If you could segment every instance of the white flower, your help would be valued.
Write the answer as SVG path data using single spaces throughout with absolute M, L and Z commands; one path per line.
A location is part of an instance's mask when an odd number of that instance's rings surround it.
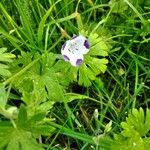
M 77 36 L 78 35 L 74 35 L 71 39 L 67 41 L 63 44 L 61 49 L 61 53 L 65 61 L 68 61 L 72 64 L 70 65 L 77 66 L 78 66 L 82 64 L 84 58 L 83 55 L 88 53 L 89 51 L 90 45 L 88 39 L 81 35 Z

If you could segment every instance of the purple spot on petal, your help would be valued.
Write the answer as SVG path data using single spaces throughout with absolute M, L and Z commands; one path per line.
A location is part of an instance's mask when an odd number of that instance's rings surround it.
M 66 45 L 66 41 L 62 46 L 62 50 L 64 50 Z
M 90 44 L 89 44 L 88 40 L 85 40 L 84 45 L 88 50 L 90 48 Z
M 68 56 L 64 55 L 63 56 L 64 60 L 69 61 L 70 60 Z
M 81 59 L 77 59 L 76 64 L 78 66 L 82 64 L 83 60 Z
M 71 39 L 74 39 L 78 37 L 78 35 L 74 35 Z

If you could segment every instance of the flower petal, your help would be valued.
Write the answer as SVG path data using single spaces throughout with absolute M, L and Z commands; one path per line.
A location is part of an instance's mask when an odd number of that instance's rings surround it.
M 72 38 L 70 39 L 74 39 L 78 37 L 79 36 L 74 34 Z
M 83 55 L 89 52 L 90 45 L 88 39 L 81 35 L 75 35 L 72 37 L 73 38 L 67 41 L 63 44 L 61 49 L 61 53 L 65 61 L 68 61 L 72 64 L 70 65 L 77 66 L 78 66 L 82 64 L 83 60 Z
M 70 60 L 68 56 L 67 55 L 63 55 L 63 57 L 65 61 L 69 61 Z
M 79 55 L 72 55 L 70 59 L 70 61 L 71 65 L 76 66 L 82 65 L 80 64 L 83 62 L 83 55 L 77 56 Z M 82 59 L 82 62 L 81 61 Z
M 88 40 L 85 40 L 84 45 L 88 50 L 90 47 Z
M 62 50 L 64 50 L 66 45 L 66 41 L 62 46 Z
M 77 59 L 76 64 L 76 66 L 78 66 L 82 64 L 83 60 L 81 59 Z

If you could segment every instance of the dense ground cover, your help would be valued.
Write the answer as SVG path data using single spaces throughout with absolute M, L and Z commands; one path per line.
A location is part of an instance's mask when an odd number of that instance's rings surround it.
M 5 150 L 63 150 L 75 150 L 146 150 L 150 148 L 150 112 L 149 108 L 150 94 L 150 0 L 48 0 L 1 0 L 0 3 L 0 149 Z M 88 53 L 83 56 L 83 62 L 78 66 L 74 66 L 69 62 L 64 60 L 61 54 L 62 45 L 76 35 L 82 35 L 88 40 L 90 47 Z

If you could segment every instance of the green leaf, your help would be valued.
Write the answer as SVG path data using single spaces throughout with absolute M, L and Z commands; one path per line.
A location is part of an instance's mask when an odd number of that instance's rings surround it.
M 83 86 L 87 87 L 91 85 L 91 80 L 94 80 L 95 78 L 95 77 L 92 71 L 84 64 L 80 67 L 79 72 L 79 82 L 78 80 L 79 85 L 85 85 Z
M 146 112 L 146 116 L 145 117 L 144 112 L 142 108 L 140 108 L 139 111 L 137 109 L 133 109 L 131 114 L 129 114 L 128 119 L 127 117 L 126 122 L 122 122 L 121 124 L 123 129 L 124 129 L 124 132 L 122 132 L 126 135 L 128 135 L 133 136 L 130 133 L 130 131 L 134 130 L 139 133 L 139 134 L 141 137 L 146 135 L 149 132 L 150 128 L 150 112 L 147 108 Z
M 46 115 L 46 113 L 44 112 L 39 112 L 41 113 L 36 113 L 36 114 L 28 118 L 28 119 L 24 124 L 26 125 L 24 129 L 32 133 L 36 134 L 40 136 L 41 135 L 49 135 L 54 132 L 55 128 L 50 126 L 51 125 L 47 125 L 44 120 Z
M 19 143 L 19 142 L 15 140 L 17 139 L 12 138 L 9 143 L 8 142 L 7 149 L 5 150 L 20 150 Z
M 65 97 L 67 101 L 68 102 L 72 102 L 70 101 L 77 100 L 88 99 L 89 97 L 84 95 L 73 93 L 67 93 L 65 96 Z
M 14 58 L 16 56 L 10 53 L 6 53 L 7 48 L 0 48 L 0 75 L 5 76 L 10 76 L 11 74 L 9 70 L 7 69 L 9 68 L 7 64 L 5 63 L 9 62 L 12 62 L 11 58 Z
M 7 48 L 0 48 L 0 61 L 3 62 L 12 62 L 11 58 L 15 58 L 15 55 L 10 53 L 5 52 L 7 51 Z
M 150 138 L 148 137 L 143 139 L 144 145 L 145 150 L 149 149 L 150 145 Z
M 48 72 L 44 75 L 42 79 L 43 79 L 43 83 L 44 83 L 47 89 L 48 93 L 49 100 L 50 99 L 53 101 L 62 101 L 64 100 L 63 91 L 62 89 L 64 88 L 60 85 L 58 80 L 56 76 L 53 68 L 50 69 L 52 70 L 48 70 Z
M 31 117 L 28 121 L 28 123 L 35 123 L 40 121 L 44 119 L 46 115 L 46 113 L 44 112 L 42 113 L 38 113 Z
M 33 38 L 36 36 L 34 36 L 33 25 L 32 17 L 30 13 L 29 2 L 28 0 L 16 0 L 15 3 L 16 7 L 18 10 L 19 14 L 21 17 L 21 23 L 23 27 L 22 31 L 20 32 L 23 33 L 23 36 L 26 37 L 32 46 L 35 47 L 35 40 L 37 39 Z
M 110 2 L 110 5 L 111 9 L 112 7 L 112 12 L 115 13 L 116 13 L 120 14 L 125 12 L 128 8 L 128 7 L 124 1 L 120 0 L 110 0 L 109 4 Z
M 10 76 L 11 74 L 9 70 L 7 69 L 10 68 L 6 65 L 2 64 L 0 64 L 0 75 L 3 76 Z
M 115 138 L 116 144 L 112 145 L 112 148 L 118 150 L 146 150 L 150 145 L 150 141 L 148 137 L 147 138 L 147 133 L 149 133 L 150 129 L 150 113 L 149 109 L 146 110 L 146 114 L 144 114 L 144 111 L 141 107 L 139 110 L 135 109 L 133 109 L 126 119 L 126 122 L 122 122 L 121 125 L 123 129 L 123 130 L 120 134 L 116 135 L 115 134 Z
M 45 23 L 47 19 L 50 15 L 50 13 L 51 13 L 53 8 L 54 8 L 56 4 L 60 2 L 62 0 L 59 0 L 55 2 L 48 10 L 41 20 L 39 24 L 38 31 L 38 41 L 39 45 L 41 45 L 42 37 Z
M 45 124 L 41 125 L 42 124 L 37 124 L 36 126 L 32 126 L 31 128 L 32 132 L 39 135 L 43 135 L 48 136 L 54 132 L 55 130 L 55 128 Z
M 36 138 L 37 138 L 42 135 L 47 135 L 47 136 L 54 132 L 55 128 L 45 123 L 44 118 L 45 120 L 45 113 L 39 113 L 32 116 L 27 116 L 26 112 L 26 108 L 23 106 L 21 106 L 19 112 L 17 123 L 14 122 L 15 126 L 14 128 L 11 123 L 8 121 L 1 121 L 0 124 L 0 149 L 3 149 L 4 147 L 9 150 L 30 150 L 28 149 L 37 150 L 43 150 L 42 146 L 38 143 L 37 144 Z
M 61 84 L 64 85 L 69 85 L 70 82 L 77 81 L 78 69 L 77 67 L 73 67 L 68 63 L 70 62 L 66 62 L 63 60 L 59 60 L 55 65 L 54 67 L 55 71 L 57 74 L 58 79 Z M 61 79 L 64 78 L 64 80 Z
M 100 79 L 102 78 L 97 77 L 99 78 L 96 78 L 95 82 L 94 82 L 96 87 L 100 90 L 103 90 L 104 88 L 104 84 L 102 80 Z
M 107 68 L 106 64 L 108 63 L 108 60 L 104 58 L 102 59 L 94 58 L 90 57 L 86 57 L 88 58 L 85 58 L 86 63 L 89 65 L 90 69 L 92 69 L 92 70 L 95 75 L 95 76 L 99 74 L 100 73 L 104 73 L 105 72 Z
M 3 149 L 9 142 L 10 136 L 13 130 L 13 128 L 11 124 L 9 123 L 11 122 L 5 121 L 1 122 L 0 120 L 0 149 Z
M 42 109 L 43 107 L 47 108 L 44 111 L 48 110 L 53 106 L 54 102 L 59 101 L 63 101 L 64 99 L 63 95 L 64 93 L 63 87 L 61 86 L 54 69 L 53 65 L 55 64 L 56 58 L 54 54 L 52 53 L 46 53 L 43 55 L 38 54 L 40 53 L 35 53 L 33 57 L 31 53 L 22 53 L 22 57 L 21 55 L 18 60 L 13 63 L 11 68 L 16 68 L 15 71 L 17 72 L 21 72 L 23 68 L 32 63 L 33 59 L 37 60 L 38 59 L 40 60 L 32 66 L 27 70 L 21 74 L 22 75 L 16 77 L 13 83 L 16 88 L 22 93 L 22 98 L 25 103 L 32 108 L 29 110 L 33 113 L 36 111 L 43 111 Z M 48 107 L 43 106 L 45 101 L 47 103 L 49 107 Z
M 18 116 L 17 121 L 18 126 L 20 126 L 20 127 L 25 125 L 25 124 L 27 120 L 27 112 L 25 106 L 21 105 L 21 107 L 20 107 Z
M 30 133 L 26 132 L 21 132 L 20 135 L 20 140 L 19 141 L 21 146 L 21 150 L 30 150 L 28 149 L 37 150 L 44 150 L 44 148 L 42 148 L 42 146 L 36 142 L 36 140 L 32 137 Z
M 43 111 L 43 110 L 47 111 L 51 110 L 55 102 L 50 100 L 48 100 L 43 103 L 41 103 L 37 109 L 37 111 Z
M 108 56 L 108 51 L 109 49 L 107 44 L 103 38 L 98 36 L 98 34 L 90 34 L 89 37 L 89 39 L 91 46 L 90 50 L 89 55 L 94 56 L 105 56 L 103 57 Z
M 7 94 L 5 90 L 5 86 L 1 83 L 0 84 L 0 109 L 5 109 L 5 108 L 7 101 Z
M 22 51 L 22 50 L 19 45 L 21 42 L 20 40 L 15 37 L 16 36 L 11 35 L 2 28 L 0 26 L 0 34 L 1 34 L 9 40 L 11 44 L 19 50 Z M 10 16 L 8 16 L 6 17 L 10 18 Z M 1 5 L 0 4 L 0 6 L 1 6 Z M 18 45 L 18 43 L 19 43 L 19 44 Z

